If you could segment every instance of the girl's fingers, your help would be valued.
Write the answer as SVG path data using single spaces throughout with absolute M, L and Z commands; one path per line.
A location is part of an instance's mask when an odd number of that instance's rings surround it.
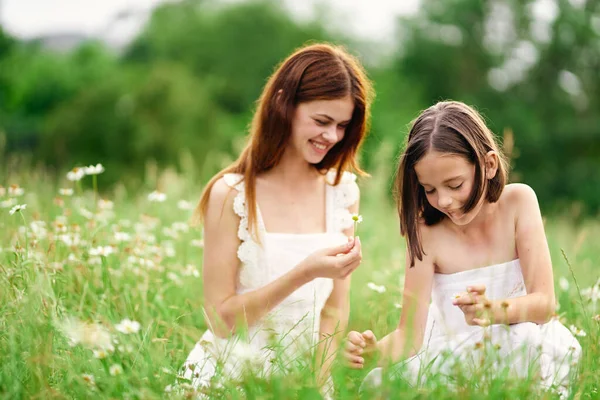
M 348 342 L 347 342 L 345 347 L 347 352 L 358 355 L 362 353 L 363 352 L 363 348 L 361 346 L 353 344 L 354 343 Z
M 476 293 L 480 295 L 484 295 L 486 290 L 486 286 L 482 284 L 478 284 L 480 285 L 472 285 L 467 288 L 468 293 L 469 292 Z
M 351 364 L 362 365 L 360 366 L 364 365 L 364 358 L 354 355 L 346 353 L 345 355 L 347 360 L 348 364 L 353 365 Z
M 348 343 L 353 345 L 359 347 L 363 348 L 365 345 L 365 343 L 362 336 L 360 332 L 354 331 L 350 331 L 347 337 L 348 341 Z

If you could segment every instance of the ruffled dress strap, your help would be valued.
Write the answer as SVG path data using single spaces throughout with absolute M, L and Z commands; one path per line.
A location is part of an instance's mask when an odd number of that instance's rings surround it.
M 261 268 L 264 260 L 263 250 L 250 233 L 248 223 L 248 210 L 246 202 L 245 183 L 242 174 L 228 173 L 223 176 L 224 182 L 229 186 L 238 192 L 234 199 L 233 208 L 236 215 L 240 217 L 240 223 L 238 229 L 238 237 L 242 243 L 238 248 L 237 255 L 242 264 L 239 275 L 240 289 L 254 289 L 267 283 L 267 278 Z M 264 238 L 264 224 L 257 208 L 257 232 L 261 242 Z

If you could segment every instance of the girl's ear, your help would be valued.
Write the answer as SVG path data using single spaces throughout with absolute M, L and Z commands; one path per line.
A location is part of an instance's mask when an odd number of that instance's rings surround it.
M 490 150 L 485 156 L 485 173 L 488 180 L 492 179 L 496 176 L 499 164 L 499 160 L 497 152 Z

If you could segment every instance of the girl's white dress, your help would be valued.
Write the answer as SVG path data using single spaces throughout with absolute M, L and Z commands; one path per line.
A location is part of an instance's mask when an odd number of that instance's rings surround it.
M 415 386 L 424 382 L 431 373 L 441 375 L 448 383 L 460 371 L 480 371 L 484 368 L 490 368 L 495 373 L 504 370 L 518 377 L 532 376 L 532 371 L 540 378 L 542 387 L 556 389 L 564 395 L 570 373 L 580 358 L 581 346 L 569 330 L 556 319 L 542 325 L 529 322 L 510 325 L 492 325 L 485 328 L 467 325 L 462 311 L 451 303 L 455 295 L 466 291 L 467 285 L 486 284 L 486 296 L 491 300 L 519 297 L 527 294 L 519 259 L 508 262 L 451 274 L 434 274 L 432 297 L 422 349 L 413 357 L 393 366 L 391 377 L 404 379 Z M 382 368 L 374 368 L 363 381 L 363 387 L 382 384 Z
M 247 335 L 237 335 L 229 339 L 218 338 L 209 329 L 205 332 L 187 358 L 180 376 L 188 380 L 196 388 L 207 387 L 212 381 L 217 384 L 223 379 L 240 379 L 247 367 L 254 373 L 264 377 L 276 372 L 283 372 L 297 361 L 314 351 L 319 340 L 320 314 L 333 288 L 333 280 L 324 278 L 318 278 L 302 286 L 285 299 L 256 324 L 248 328 Z M 273 233 L 266 232 L 260 211 L 257 207 L 259 244 L 249 234 L 244 182 L 240 174 L 225 174 L 224 181 L 237 192 L 234 202 L 234 211 L 240 218 L 238 235 L 241 242 L 237 254 L 241 262 L 236 291 L 241 294 L 258 289 L 288 272 L 309 255 L 317 250 L 346 243 L 348 239 L 342 232 L 354 224 L 348 208 L 357 202 L 359 194 L 355 175 L 345 172 L 338 186 L 326 185 L 326 233 L 304 234 Z M 333 183 L 336 171 L 330 171 L 327 175 L 327 181 Z

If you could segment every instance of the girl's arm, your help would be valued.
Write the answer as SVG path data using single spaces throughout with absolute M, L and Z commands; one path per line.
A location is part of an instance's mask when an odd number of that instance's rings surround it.
M 211 191 L 204 223 L 204 241 L 203 274 L 205 309 L 211 329 L 217 336 L 226 337 L 239 326 L 251 326 L 297 289 L 318 276 L 326 275 L 345 276 L 357 267 L 360 260 L 360 252 L 352 250 L 353 243 L 336 248 L 326 249 L 329 253 L 325 252 L 315 253 L 287 273 L 259 289 L 239 295 L 235 292 L 240 262 L 237 253 L 240 242 L 237 234 L 240 220 L 233 210 L 233 204 L 237 191 L 233 190 L 221 179 L 215 183 Z M 347 253 L 336 258 L 337 253 Z
M 512 184 L 507 195 L 506 203 L 515 206 L 515 225 L 516 247 L 523 274 L 527 295 L 519 297 L 492 301 L 488 301 L 485 297 L 485 286 L 475 285 L 469 289 L 471 296 L 464 296 L 454 303 L 465 304 L 469 307 L 475 307 L 468 314 L 477 318 L 466 318 L 468 323 L 475 325 L 502 324 L 514 324 L 524 322 L 534 322 L 540 324 L 548 322 L 555 309 L 555 299 L 552 264 L 540 210 L 535 192 L 528 186 L 523 184 Z
M 415 266 L 411 268 L 407 250 L 404 287 L 403 293 L 402 312 L 398 327 L 377 343 L 377 349 L 380 354 L 379 365 L 386 365 L 390 363 L 396 363 L 417 353 L 422 346 L 428 315 L 433 281 L 434 265 L 431 254 L 424 254 L 422 262 L 415 258 Z

